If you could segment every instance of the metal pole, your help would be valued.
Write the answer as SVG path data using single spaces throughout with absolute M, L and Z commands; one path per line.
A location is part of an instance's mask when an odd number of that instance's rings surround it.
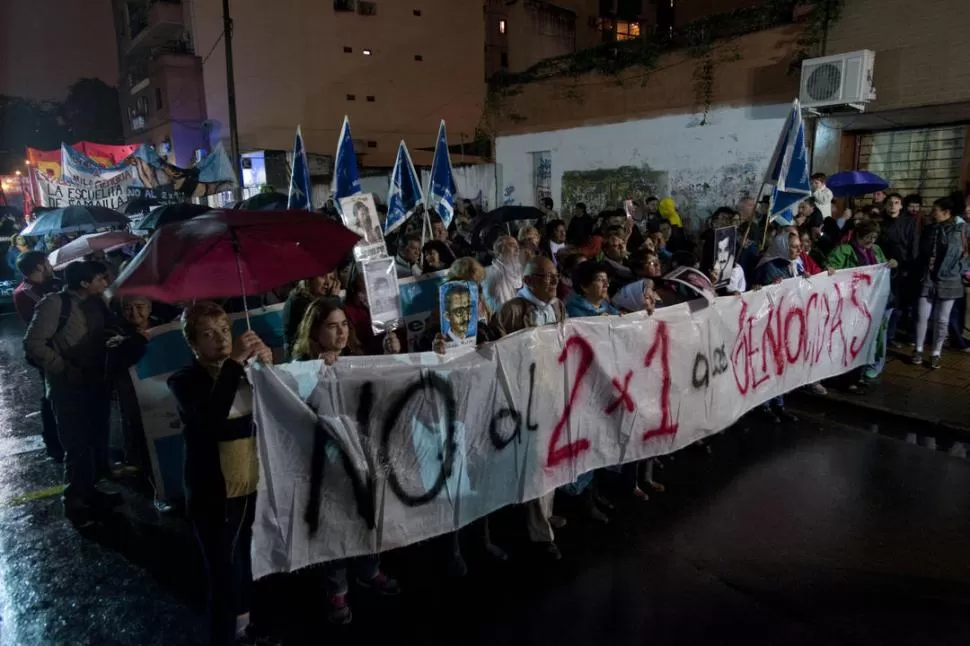
M 230 154 L 234 170 L 237 175 L 239 186 L 242 187 L 242 168 L 240 154 L 237 121 L 236 102 L 232 50 L 233 24 L 230 15 L 230 0 L 223 0 L 223 15 L 227 84 L 227 96 L 229 116 L 230 142 Z

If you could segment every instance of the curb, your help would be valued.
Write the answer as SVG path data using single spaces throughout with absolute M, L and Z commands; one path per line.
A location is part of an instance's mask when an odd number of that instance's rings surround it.
M 970 426 L 962 426 L 938 419 L 905 412 L 866 400 L 865 395 L 849 396 L 841 394 L 817 395 L 808 391 L 798 390 L 785 395 L 791 400 L 793 410 L 811 416 L 835 417 L 835 415 L 844 415 L 848 412 L 850 416 L 865 415 L 866 419 L 861 421 L 878 426 L 877 422 L 883 423 L 892 430 L 904 427 L 909 432 L 918 432 L 923 435 L 931 432 L 963 441 L 970 441 Z

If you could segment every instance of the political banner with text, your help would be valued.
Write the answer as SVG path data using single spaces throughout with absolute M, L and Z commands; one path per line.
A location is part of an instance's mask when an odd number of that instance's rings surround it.
M 451 531 L 504 506 L 536 498 L 592 470 L 674 452 L 728 427 L 746 412 L 776 396 L 872 362 L 889 291 L 889 268 L 873 266 L 805 279 L 794 279 L 737 297 L 697 300 L 645 314 L 586 318 L 522 331 L 466 354 L 442 357 L 434 354 L 342 358 L 330 367 L 318 361 L 252 368 L 260 464 L 252 568 L 257 577 L 338 559 L 393 549 Z

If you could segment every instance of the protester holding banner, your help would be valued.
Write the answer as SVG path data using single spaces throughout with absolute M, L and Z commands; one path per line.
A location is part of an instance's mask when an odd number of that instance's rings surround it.
M 289 357 L 296 338 L 298 329 L 305 313 L 312 302 L 321 297 L 334 297 L 338 298 L 341 287 L 337 272 L 335 271 L 327 275 L 313 277 L 300 281 L 295 289 L 291 291 L 285 302 L 282 316 L 285 338 L 284 354 Z
M 319 298 L 310 303 L 299 325 L 291 351 L 292 359 L 298 361 L 321 359 L 328 365 L 333 364 L 342 355 L 362 355 L 362 349 L 353 327 L 350 323 L 345 307 L 338 299 L 328 298 Z
M 195 357 L 194 363 L 170 375 L 168 385 L 175 399 L 185 444 L 185 487 L 187 512 L 204 554 L 209 586 L 210 641 L 217 646 L 256 642 L 256 632 L 250 623 L 252 588 L 251 547 L 258 475 L 252 389 L 245 377 L 244 364 L 251 360 L 272 364 L 272 353 L 251 329 L 233 340 L 230 320 L 224 309 L 213 303 L 202 302 L 191 306 L 182 315 L 183 334 Z
M 504 336 L 523 329 L 561 323 L 567 318 L 564 306 L 555 296 L 559 277 L 554 264 L 547 258 L 537 257 L 526 266 L 523 279 L 524 285 L 518 290 L 517 295 L 504 303 L 493 318 L 492 326 L 497 336 Z M 561 560 L 561 554 L 555 542 L 552 523 L 562 527 L 565 521 L 553 516 L 554 491 L 527 503 L 527 527 L 530 540 L 541 548 L 544 554 L 553 560 Z M 496 244 L 499 248 L 500 239 Z

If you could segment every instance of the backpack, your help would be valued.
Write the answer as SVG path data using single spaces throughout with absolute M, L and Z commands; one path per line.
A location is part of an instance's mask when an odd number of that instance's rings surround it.
M 48 346 L 51 347 L 53 337 L 60 333 L 66 325 L 71 313 L 72 307 L 71 296 L 67 293 L 62 291 L 58 293 L 60 298 L 61 304 L 57 326 L 54 334 L 48 342 Z M 24 355 L 28 364 L 34 367 L 40 368 L 28 355 Z

